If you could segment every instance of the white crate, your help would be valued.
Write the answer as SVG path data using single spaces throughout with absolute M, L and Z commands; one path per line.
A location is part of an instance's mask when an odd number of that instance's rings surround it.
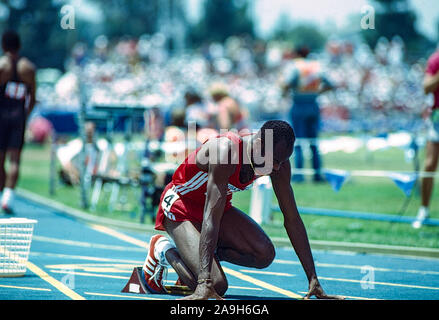
M 8 219 L 0 219 L 0 277 L 14 277 L 23 276 L 26 271 L 26 264 L 28 259 L 32 238 L 34 226 L 38 221 L 25 218 L 10 218 Z

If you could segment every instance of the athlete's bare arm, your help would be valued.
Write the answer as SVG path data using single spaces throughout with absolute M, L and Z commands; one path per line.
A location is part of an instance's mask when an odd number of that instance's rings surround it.
M 271 175 L 271 179 L 274 191 L 278 201 L 279 205 L 284 217 L 284 226 L 286 230 L 295 251 L 303 267 L 309 282 L 309 290 L 305 298 L 308 298 L 314 295 L 318 298 L 329 299 L 337 299 L 342 297 L 326 295 L 320 285 L 317 277 L 312 254 L 306 230 L 297 208 L 293 191 L 290 183 L 291 179 L 291 165 L 289 161 L 283 162 L 278 171 L 274 171 Z
M 200 257 L 200 268 L 198 276 L 198 284 L 194 293 L 185 299 L 210 299 L 208 298 L 223 299 L 216 293 L 211 280 L 211 269 L 214 256 L 214 252 L 217 246 L 220 223 L 222 218 L 227 198 L 228 179 L 233 173 L 236 167 L 235 165 L 230 163 L 229 158 L 231 150 L 231 143 L 229 139 L 224 138 L 213 139 L 207 143 L 204 147 L 209 149 L 210 154 L 208 168 L 208 176 L 206 200 L 200 239 L 199 253 Z M 217 152 L 217 157 L 213 156 L 212 152 Z M 208 150 L 202 149 L 202 154 Z
M 20 77 L 23 82 L 27 85 L 29 92 L 29 102 L 27 112 L 27 117 L 31 114 L 36 102 L 36 70 L 34 65 L 26 58 L 21 58 L 17 66 L 17 70 Z

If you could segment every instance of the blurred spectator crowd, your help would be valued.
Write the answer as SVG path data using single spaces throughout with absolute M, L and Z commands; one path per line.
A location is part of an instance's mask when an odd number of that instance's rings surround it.
M 55 70 L 39 70 L 37 99 L 41 107 L 57 110 L 77 110 L 82 102 L 91 107 L 95 105 L 118 106 L 143 106 L 149 110 L 150 133 L 155 138 L 163 137 L 168 126 L 187 127 L 189 121 L 196 121 L 198 127 L 217 130 L 235 128 L 239 129 L 257 127 L 258 123 L 270 118 L 282 118 L 287 120 L 288 110 L 291 106 L 290 97 L 282 94 L 280 82 L 283 72 L 295 57 L 294 48 L 281 42 L 254 41 L 244 37 L 230 37 L 223 43 L 210 43 L 190 52 L 175 52 L 171 55 L 166 47 L 166 38 L 160 34 L 142 36 L 138 39 L 122 39 L 114 43 L 102 35 L 97 38 L 91 48 L 80 42 L 73 48 L 71 58 L 66 63 L 66 73 Z M 322 116 L 322 132 L 383 133 L 401 130 L 418 131 L 423 129 L 421 113 L 431 102 L 431 97 L 425 95 L 422 86 L 426 59 L 408 63 L 404 60 L 405 50 L 403 41 L 396 37 L 392 39 L 381 38 L 374 49 L 358 40 L 329 39 L 323 52 L 311 53 L 312 57 L 320 61 L 327 76 L 335 86 L 335 90 L 322 94 L 319 99 Z

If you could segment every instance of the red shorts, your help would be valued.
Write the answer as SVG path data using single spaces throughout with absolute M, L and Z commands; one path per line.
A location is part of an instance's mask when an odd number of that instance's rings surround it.
M 165 188 L 161 196 L 155 224 L 155 229 L 158 230 L 165 231 L 163 224 L 164 218 L 166 217 L 170 220 L 179 222 L 186 221 L 192 221 L 201 224 L 203 220 L 205 202 L 205 198 L 201 201 L 195 201 L 186 197 L 180 197 L 180 195 L 174 191 L 174 186 L 171 181 Z M 229 199 L 226 203 L 224 211 L 229 210 L 232 206 L 231 202 Z

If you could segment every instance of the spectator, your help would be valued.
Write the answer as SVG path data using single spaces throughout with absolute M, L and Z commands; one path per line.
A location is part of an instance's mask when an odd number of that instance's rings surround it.
M 243 111 L 238 101 L 230 96 L 227 89 L 223 84 L 216 83 L 211 86 L 210 90 L 210 94 L 216 106 L 217 116 L 217 129 L 235 129 L 239 131 L 245 128 L 245 116 Z
M 308 59 L 309 49 L 305 47 L 301 47 L 297 51 L 298 58 L 293 59 L 293 63 L 284 81 L 283 86 L 284 92 L 291 91 L 293 104 L 291 108 L 290 115 L 293 127 L 297 138 L 302 139 L 311 139 L 309 142 L 312 154 L 312 165 L 314 170 L 314 182 L 324 181 L 321 175 L 321 162 L 316 139 L 317 139 L 320 125 L 320 112 L 317 100 L 319 94 L 333 87 L 322 73 L 322 69 L 320 63 L 313 59 Z M 302 150 L 303 140 L 299 140 L 295 147 L 295 166 L 298 170 L 303 168 L 303 155 Z M 305 180 L 301 173 L 293 175 L 293 181 L 301 182 Z
M 203 102 L 201 95 L 194 89 L 190 88 L 185 92 L 184 99 L 185 97 L 185 124 L 187 125 L 189 121 L 195 121 L 198 129 L 207 127 L 211 127 L 212 125 L 210 118 L 207 112 L 206 107 Z
M 83 148 L 82 140 L 79 137 L 70 141 L 65 145 L 57 149 L 57 157 L 60 162 L 61 166 L 59 173 L 61 181 L 70 186 L 78 185 L 80 181 L 80 168 L 79 155 Z M 85 149 L 86 155 L 85 161 L 86 163 L 86 174 L 91 176 L 97 172 L 99 154 L 99 150 L 95 142 L 95 133 L 96 125 L 92 122 L 85 123 L 86 141 Z

